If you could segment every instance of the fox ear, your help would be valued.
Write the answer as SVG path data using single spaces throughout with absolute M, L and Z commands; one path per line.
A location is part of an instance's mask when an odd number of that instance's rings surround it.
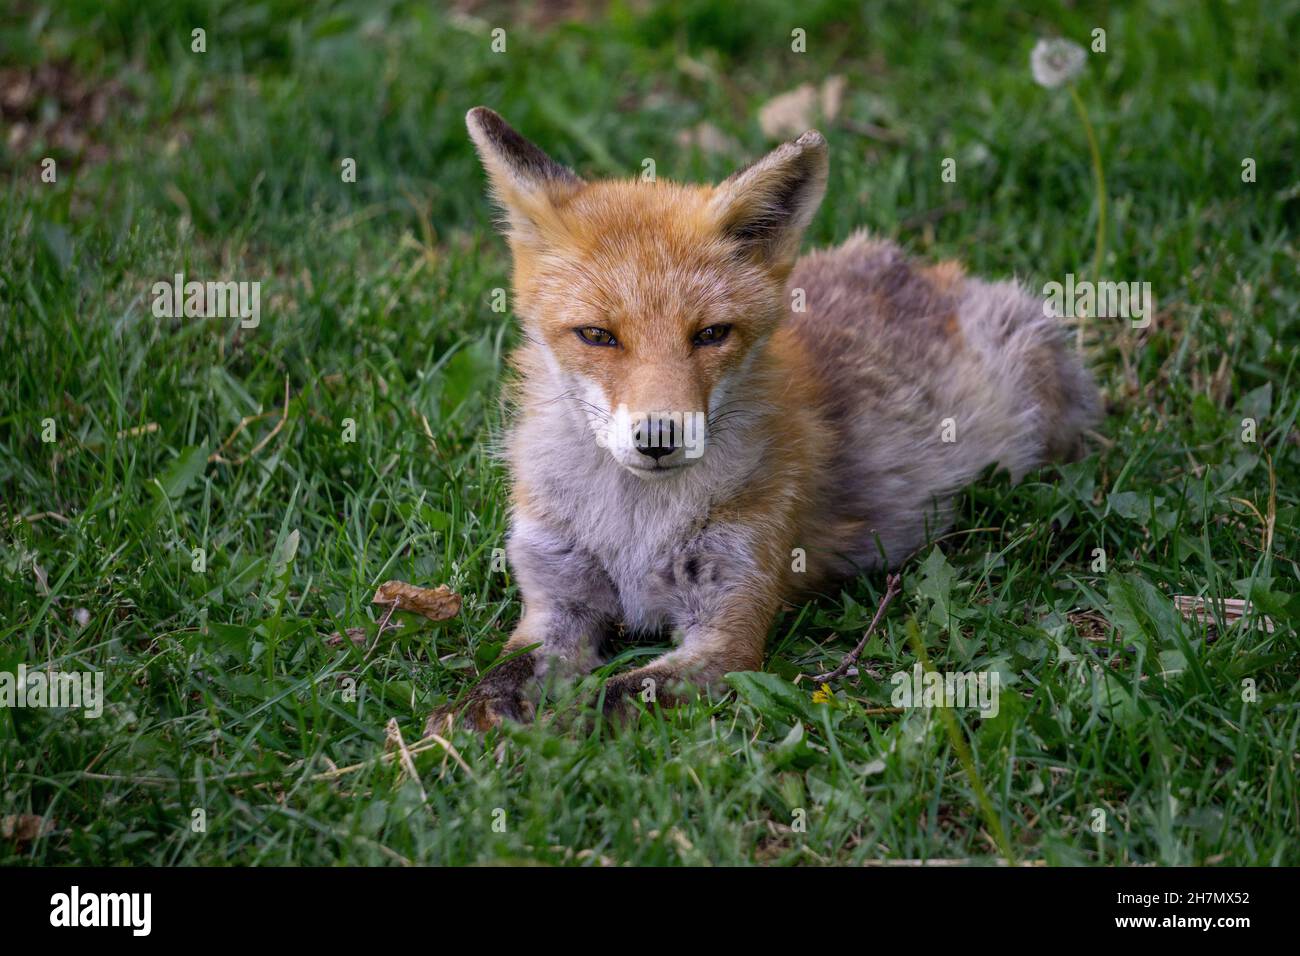
M 526 241 L 539 239 L 559 227 L 552 201 L 582 185 L 582 180 L 568 168 L 557 163 L 538 147 L 521 135 L 492 110 L 480 106 L 469 111 L 466 117 L 467 128 L 490 180 L 492 195 L 505 212 L 508 237 L 514 240 Z
M 796 140 L 784 144 L 753 164 L 737 172 L 715 188 L 712 206 L 723 234 L 734 241 L 746 254 L 754 255 L 777 267 L 791 264 L 796 256 L 803 233 L 818 208 L 825 191 L 828 169 L 828 152 L 826 140 L 817 130 L 809 130 Z

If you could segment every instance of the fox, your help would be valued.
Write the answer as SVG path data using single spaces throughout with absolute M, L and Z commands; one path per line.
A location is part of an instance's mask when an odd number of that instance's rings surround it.
M 1033 468 L 1082 455 L 1086 431 L 1101 417 L 1098 389 L 1060 322 L 1018 282 L 973 279 L 958 261 L 917 262 L 893 242 L 859 229 L 840 245 L 799 256 L 802 239 L 827 190 L 828 140 L 812 129 L 713 186 L 644 179 L 586 181 L 517 132 L 498 113 L 480 105 L 465 117 L 510 251 L 513 310 L 523 333 L 513 355 L 503 453 L 511 484 L 506 556 L 522 600 L 522 614 L 499 658 L 456 709 L 466 724 L 479 729 L 532 719 L 548 681 L 581 679 L 603 664 L 610 634 L 673 635 L 673 648 L 648 663 L 609 677 L 602 688 L 605 714 L 627 713 L 637 697 L 666 707 L 736 671 L 761 670 L 769 628 L 782 608 L 837 581 L 894 567 L 951 525 L 956 495 L 992 465 L 1018 480 Z

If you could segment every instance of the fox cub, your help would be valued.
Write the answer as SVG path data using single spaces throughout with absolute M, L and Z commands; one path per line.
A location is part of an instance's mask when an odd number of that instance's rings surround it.
M 499 664 L 474 688 L 463 713 L 474 726 L 531 718 L 543 679 L 580 676 L 600 664 L 602 641 L 620 623 L 632 633 L 672 631 L 676 649 L 608 681 L 604 707 L 617 710 L 634 695 L 668 704 L 683 684 L 706 686 L 732 671 L 759 669 L 770 624 L 783 602 L 835 579 L 899 563 L 947 523 L 953 494 L 994 463 L 1015 477 L 1048 460 L 1071 456 L 1100 408 L 1094 383 L 1041 303 L 1012 282 L 990 283 L 966 277 L 959 263 L 914 263 L 895 245 L 858 231 L 841 246 L 798 257 L 801 237 L 824 196 L 828 146 L 818 131 L 807 132 L 712 188 L 643 180 L 586 182 L 517 133 L 496 113 L 480 106 L 466 120 L 500 208 L 513 261 L 514 309 L 523 326 L 506 452 L 514 483 L 507 555 L 522 592 L 524 612 Z

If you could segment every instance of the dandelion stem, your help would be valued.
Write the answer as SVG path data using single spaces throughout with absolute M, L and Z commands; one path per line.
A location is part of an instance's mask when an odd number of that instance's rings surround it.
M 1093 267 L 1093 282 L 1101 282 L 1101 269 L 1104 255 L 1106 231 L 1106 191 L 1103 167 L 1096 137 L 1085 106 L 1075 86 L 1071 85 L 1068 90 L 1083 126 L 1089 146 L 1097 193 L 1098 216 Z M 1082 320 L 1078 326 L 1077 345 L 1082 348 L 1083 332 Z
M 936 710 L 949 738 L 950 743 L 966 775 L 975 797 L 979 811 L 983 816 L 995 843 L 1009 865 L 1015 866 L 1015 858 L 998 814 L 994 811 L 978 773 L 970 750 L 954 716 L 948 708 L 940 706 Z M 914 619 L 909 619 L 905 626 L 907 636 L 925 673 L 936 673 L 926 651 L 924 643 Z

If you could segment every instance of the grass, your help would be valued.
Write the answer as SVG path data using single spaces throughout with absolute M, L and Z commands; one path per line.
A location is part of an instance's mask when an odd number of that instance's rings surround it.
M 1284 38 L 1300 33 L 1300 4 L 1286 3 L 1061 5 L 959 4 L 924 13 L 913 3 L 758 3 L 742 16 L 701 1 L 614 6 L 569 22 L 540 22 L 505 4 L 473 4 L 471 17 L 408 2 L 24 2 L 0 16 L 4 90 L 41 78 L 6 110 L 0 219 L 0 670 L 43 665 L 105 673 L 107 704 L 99 720 L 60 710 L 0 710 L 0 809 L 48 818 L 46 833 L 0 843 L 3 864 L 364 864 L 535 861 L 558 864 L 820 864 L 886 859 L 997 859 L 1000 829 L 1015 860 L 1068 864 L 1300 864 L 1297 509 L 1300 67 Z M 962 496 L 955 533 L 905 564 L 903 591 L 863 654 L 864 673 L 816 702 L 806 675 L 833 667 L 861 635 L 885 581 L 866 577 L 780 616 L 764 672 L 733 677 L 731 690 L 615 733 L 542 723 L 420 746 L 413 780 L 384 743 L 390 718 L 413 745 L 431 708 L 464 692 L 494 659 L 520 610 L 511 575 L 492 560 L 506 529 L 508 478 L 487 450 L 503 416 L 496 396 L 516 326 L 489 305 L 509 273 L 461 117 L 484 102 L 585 175 L 635 175 L 653 157 L 661 177 L 718 179 L 768 147 L 753 117 L 773 94 L 838 72 L 849 79 L 841 121 L 822 125 L 833 148 L 830 193 L 807 241 L 833 243 L 865 224 L 926 257 L 959 256 L 976 272 L 1042 283 L 1088 273 L 1096 206 L 1088 150 L 1067 93 L 1034 85 L 1027 56 L 1037 36 L 1064 34 L 1086 44 L 1097 25 L 1109 34 L 1078 87 L 1097 131 L 1111 203 L 1105 277 L 1151 282 L 1160 312 L 1145 331 L 1112 322 L 1089 329 L 1088 350 L 1111 409 L 1090 457 L 1012 485 L 997 475 Z M 909 628 L 939 671 L 996 670 L 1005 689 L 997 718 L 955 711 L 957 738 L 928 710 L 889 713 L 892 674 L 916 664 Z M 262 323 L 153 317 L 151 285 L 174 275 L 262 281 Z M 457 619 L 375 636 L 377 582 L 447 583 L 465 597 Z M 1184 620 L 1172 595 L 1250 598 L 1255 608 L 1245 625 Z M 678 145 L 677 132 L 707 120 L 734 141 L 718 154 Z M 367 646 L 330 646 L 327 634 L 366 625 Z M 807 30 L 808 53 L 789 52 L 792 28 Z M 507 28 L 507 52 L 492 53 L 490 27 Z M 57 159 L 57 183 L 39 181 L 44 156 Z M 190 52 L 193 27 L 206 29 L 207 53 Z M 612 668 L 656 651 L 633 644 Z M 342 182 L 342 158 L 357 160 L 357 182 Z M 957 182 L 940 179 L 945 157 L 957 159 Z M 1257 181 L 1242 182 L 1243 157 L 1257 161 Z

